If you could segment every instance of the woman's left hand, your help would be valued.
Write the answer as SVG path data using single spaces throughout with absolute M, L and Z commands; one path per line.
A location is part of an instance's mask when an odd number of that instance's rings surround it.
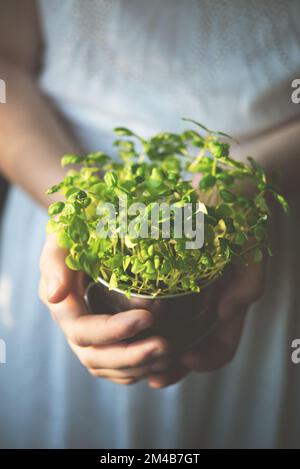
M 155 373 L 148 375 L 148 385 L 154 388 L 163 388 L 179 381 L 192 371 L 201 372 L 209 372 L 214 371 L 228 364 L 233 358 L 236 352 L 242 332 L 247 310 L 251 305 L 261 297 L 264 289 L 265 267 L 265 261 L 264 263 L 252 264 L 246 267 L 234 267 L 233 276 L 224 287 L 218 307 L 218 324 L 216 330 L 205 342 L 191 350 L 183 354 L 175 364 L 165 372 Z

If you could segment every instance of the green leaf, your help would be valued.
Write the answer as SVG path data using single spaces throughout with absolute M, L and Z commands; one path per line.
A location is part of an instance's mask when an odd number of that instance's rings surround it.
M 237 196 L 231 192 L 225 189 L 221 189 L 219 192 L 223 200 L 227 203 L 234 203 L 236 200 Z
M 184 140 L 189 142 L 191 145 L 199 148 L 203 147 L 205 140 L 202 136 L 195 131 L 193 130 L 187 130 L 183 132 L 182 136 Z
M 68 189 L 65 195 L 66 198 L 68 199 L 75 200 L 75 197 L 72 197 L 77 195 L 77 194 L 80 190 L 80 189 L 76 187 L 72 187 Z
M 89 194 L 100 196 L 103 196 L 103 194 L 106 188 L 106 186 L 104 182 L 99 182 L 95 184 L 92 184 L 89 189 Z
M 194 160 L 192 163 L 188 164 L 187 169 L 190 172 L 195 172 L 206 173 L 211 172 L 213 160 L 213 158 L 209 157 L 203 157 L 198 161 Z
M 76 216 L 75 216 L 72 221 L 70 227 L 69 225 L 68 233 L 71 239 L 76 243 L 85 243 L 88 241 L 89 237 L 89 232 L 88 228 L 86 224 L 80 217 Z
M 56 236 L 58 245 L 60 247 L 63 249 L 70 249 L 72 245 L 72 241 L 68 235 L 64 230 L 62 230 L 58 232 Z
M 46 194 L 49 195 L 56 193 L 63 187 L 64 183 L 65 182 L 61 182 L 61 183 L 54 185 L 50 188 L 46 190 Z
M 148 254 L 151 258 L 153 256 L 154 252 L 154 245 L 150 245 L 148 248 Z
M 90 153 L 85 157 L 84 162 L 86 164 L 98 164 L 102 166 L 110 160 L 110 157 L 106 154 L 103 152 L 93 152 L 91 153 Z
M 149 186 L 152 188 L 156 188 L 161 186 L 163 182 L 164 178 L 163 172 L 159 169 L 157 168 L 153 168 L 148 182 L 148 186 Z
M 209 148 L 212 154 L 217 158 L 221 158 L 221 157 L 225 158 L 228 157 L 229 153 L 229 146 L 227 143 L 223 143 L 218 141 L 215 141 L 210 143 Z
M 266 230 L 263 226 L 259 225 L 256 225 L 254 231 L 254 235 L 257 241 L 261 242 L 264 238 L 266 234 Z
M 200 181 L 199 185 L 200 189 L 205 190 L 203 191 L 207 190 L 215 185 L 216 181 L 216 177 L 212 175 L 205 175 Z
M 84 161 L 84 157 L 74 154 L 67 154 L 63 156 L 61 160 L 61 166 L 64 167 L 70 165 L 76 164 L 80 164 Z
M 166 275 L 170 273 L 171 268 L 171 264 L 169 260 L 168 259 L 164 259 L 162 263 L 161 269 L 160 270 L 161 274 Z
M 109 290 L 112 290 L 118 287 L 118 280 L 117 276 L 115 272 L 113 272 L 110 278 L 109 285 Z
M 239 144 L 239 141 L 230 135 L 226 133 L 221 131 L 216 131 L 218 132 L 212 132 L 217 135 L 223 136 L 233 141 L 234 143 Z
M 65 261 L 66 265 L 72 270 L 78 271 L 79 269 L 80 271 L 80 265 L 78 261 L 70 254 L 66 257 Z
M 77 207 L 71 203 L 66 203 L 65 206 L 63 215 L 66 217 L 72 217 L 76 212 L 77 214 Z
M 273 196 L 275 199 L 281 206 L 285 213 L 288 213 L 289 211 L 289 206 L 287 200 L 282 195 L 275 192 L 276 191 L 271 191 Z
M 125 235 L 124 240 L 125 244 L 128 249 L 133 249 L 137 244 L 137 242 L 133 240 L 128 236 L 130 235 Z
M 224 204 L 220 204 L 217 208 L 216 210 L 216 214 L 219 219 L 223 219 L 231 216 L 232 214 L 232 210 L 228 205 Z
M 160 259 L 158 255 L 155 255 L 154 258 L 154 265 L 155 269 L 158 269 L 160 265 Z
M 132 273 L 137 274 L 141 272 L 145 269 L 145 264 L 144 264 L 136 258 L 133 263 L 131 270 L 132 270 Z
M 146 263 L 146 271 L 148 274 L 152 274 L 156 272 L 155 266 L 154 265 L 152 261 L 150 260 L 149 259 Z
M 209 129 L 202 124 L 201 124 L 198 122 L 194 120 L 189 118 L 184 118 L 183 116 L 182 120 L 185 121 L 193 123 L 204 130 L 209 133 L 212 133 Z
M 86 197 L 85 199 L 81 201 L 81 205 L 85 208 L 87 208 L 90 204 L 92 201 L 93 200 L 89 197 Z
M 258 194 L 254 199 L 256 204 L 260 209 L 263 212 L 269 215 L 270 215 L 270 211 L 265 198 L 262 194 Z
M 234 243 L 241 246 L 245 244 L 246 243 L 248 239 L 247 235 L 243 232 L 242 231 L 238 231 L 235 235 L 234 239 Z
M 219 238 L 220 245 L 222 254 L 225 258 L 226 260 L 229 259 L 230 255 L 230 248 L 228 240 L 224 238 Z
M 232 185 L 234 182 L 234 177 L 226 172 L 222 172 L 218 174 L 217 175 L 217 179 L 223 182 L 224 184 L 228 185 Z
M 213 265 L 213 260 L 211 254 L 207 252 L 202 254 L 201 259 L 200 261 L 202 265 L 208 267 L 212 267 Z
M 54 216 L 60 213 L 61 213 L 65 206 L 66 205 L 62 202 L 56 202 L 52 204 L 48 207 L 48 213 L 50 216 Z
M 123 257 L 121 253 L 119 252 L 118 252 L 112 257 L 111 257 L 105 261 L 105 265 L 109 267 L 112 270 L 116 269 L 122 266 L 123 264 Z
M 204 242 L 207 243 L 213 243 L 215 239 L 215 232 L 213 228 L 210 225 L 206 224 L 204 226 Z
M 97 280 L 99 276 L 99 263 L 97 259 L 92 255 L 88 252 L 85 252 L 80 258 L 80 262 L 82 266 L 82 268 L 89 276 L 95 280 Z
M 112 171 L 110 172 L 106 172 L 104 176 L 104 180 L 108 188 L 114 187 L 117 185 L 118 181 L 118 177 L 116 173 Z
M 114 133 L 119 136 L 136 136 L 136 134 L 129 129 L 125 127 L 117 127 L 114 129 Z
M 124 151 L 132 151 L 134 148 L 134 144 L 133 142 L 129 140 L 124 140 L 118 139 L 113 142 L 113 146 L 115 146 L 123 150 Z
M 261 249 L 257 247 L 256 247 L 254 251 L 254 262 L 257 263 L 261 262 L 263 258 L 263 254 Z
M 234 233 L 236 231 L 235 228 L 233 219 L 230 217 L 229 217 L 224 220 L 224 221 L 226 225 L 227 232 L 230 233 Z
M 264 170 L 262 166 L 253 158 L 249 156 L 247 158 L 254 172 L 255 173 L 259 175 L 264 175 Z
M 210 130 L 202 124 L 192 119 L 186 118 L 182 118 L 182 120 L 186 121 L 191 122 L 198 126 L 207 132 L 211 134 L 213 134 L 223 136 L 230 139 L 236 143 L 240 143 L 237 140 L 228 134 L 220 131 L 212 131 Z
M 126 255 L 123 259 L 123 267 L 124 271 L 127 269 L 131 261 L 131 257 L 128 255 Z

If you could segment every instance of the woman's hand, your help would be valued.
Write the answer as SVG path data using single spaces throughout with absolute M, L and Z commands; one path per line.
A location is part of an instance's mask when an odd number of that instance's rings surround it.
M 168 350 L 168 343 L 162 337 L 152 337 L 129 344 L 122 341 L 153 325 L 153 317 L 148 310 L 132 310 L 112 315 L 98 314 L 88 314 L 82 297 L 83 293 L 83 282 L 82 274 L 73 272 L 68 269 L 64 261 L 66 253 L 57 246 L 55 236 L 48 236 L 41 258 L 40 265 L 41 269 L 40 294 L 42 300 L 50 310 L 53 318 L 63 331 L 71 347 L 81 362 L 93 376 L 102 377 L 121 384 L 131 384 L 147 376 L 151 373 L 167 368 L 169 361 L 167 356 Z
M 82 274 L 69 271 L 64 261 L 66 253 L 58 247 L 54 235 L 48 237 L 41 258 L 41 269 L 40 296 L 63 331 L 71 347 L 81 362 L 93 376 L 106 378 L 121 384 L 131 384 L 146 377 L 150 386 L 156 388 L 166 387 L 179 381 L 191 371 L 206 372 L 213 371 L 224 366 L 232 360 L 239 344 L 246 313 L 250 305 L 262 296 L 264 285 L 264 264 L 253 264 L 247 267 L 235 268 L 233 276 L 224 288 L 218 308 L 219 323 L 214 333 L 202 344 L 190 351 L 183 354 L 176 362 L 172 362 L 168 355 L 170 351 L 168 343 L 162 337 L 152 337 L 129 344 L 122 342 L 153 325 L 153 317 L 148 310 L 132 310 L 112 315 L 98 314 L 88 314 L 83 299 L 83 282 Z
M 224 287 L 218 307 L 218 324 L 215 331 L 204 343 L 185 353 L 181 357 L 167 372 L 153 373 L 148 376 L 148 382 L 151 387 L 158 388 L 165 387 L 175 383 L 187 375 L 190 371 L 204 372 L 208 372 L 216 370 L 224 366 L 230 362 L 234 356 L 237 349 L 242 332 L 246 313 L 251 304 L 258 300 L 262 295 L 264 287 L 265 267 L 265 263 L 260 263 L 234 269 L 233 276 Z

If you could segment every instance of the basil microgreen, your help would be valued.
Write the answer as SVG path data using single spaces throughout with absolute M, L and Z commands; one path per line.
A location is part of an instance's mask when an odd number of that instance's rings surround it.
M 121 288 L 129 297 L 131 292 L 152 295 L 166 295 L 192 291 L 197 292 L 221 275 L 228 264 L 235 263 L 262 262 L 264 255 L 272 255 L 267 234 L 268 221 L 271 215 L 268 199 L 269 194 L 279 203 L 285 212 L 289 209 L 285 198 L 276 191 L 264 170 L 253 158 L 249 157 L 247 164 L 230 157 L 230 136 L 221 132 L 211 131 L 201 124 L 189 119 L 183 119 L 196 125 L 200 130 L 188 129 L 180 133 L 161 132 L 147 140 L 125 127 L 115 128 L 117 138 L 113 144 L 119 156 L 117 161 L 101 151 L 90 153 L 85 156 L 69 154 L 62 157 L 62 166 L 77 165 L 78 169 L 69 169 L 63 180 L 48 190 L 48 194 L 59 192 L 63 194 L 66 202 L 55 202 L 49 206 L 48 232 L 56 233 L 58 244 L 69 251 L 65 262 L 70 269 L 84 271 L 96 281 L 100 277 L 107 281 L 110 289 Z M 194 222 L 198 209 L 204 213 L 204 245 L 199 249 L 185 249 L 186 235 L 178 236 L 172 230 L 169 238 L 162 237 L 163 223 L 173 221 L 174 213 L 166 217 L 161 213 L 157 227 L 151 231 L 148 215 L 156 204 L 161 203 L 182 207 L 188 202 L 195 205 L 191 215 Z M 120 209 L 120 201 L 126 198 L 129 204 L 143 203 L 148 206 L 146 212 L 137 214 L 125 213 L 128 222 L 134 221 L 135 234 L 121 235 L 124 215 Z M 108 215 L 99 212 L 98 207 L 106 203 L 112 204 L 113 210 L 102 229 L 110 228 L 112 236 L 102 239 L 97 231 L 98 223 Z M 200 182 L 196 188 L 193 182 L 194 173 L 201 173 Z M 146 237 L 137 236 L 144 229 L 148 229 L 152 235 Z M 251 194 L 245 189 L 251 182 Z M 114 217 L 117 223 L 115 228 L 112 223 Z

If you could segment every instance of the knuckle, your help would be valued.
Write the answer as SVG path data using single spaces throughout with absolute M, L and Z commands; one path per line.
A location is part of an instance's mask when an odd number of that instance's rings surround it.
M 129 366 L 134 367 L 138 367 L 142 365 L 144 360 L 145 360 L 145 353 L 135 353 L 131 354 L 130 352 L 129 361 L 128 359 L 129 365 Z
M 113 320 L 111 323 L 113 340 L 117 341 L 116 342 L 121 340 L 125 338 L 125 337 L 129 337 L 130 335 L 134 334 L 135 330 L 135 326 L 134 323 L 123 323 L 120 321 L 115 321 L 113 324 Z
M 152 350 L 144 347 L 140 347 L 132 349 L 131 350 L 130 345 L 127 349 L 128 357 L 128 361 L 131 367 L 142 367 L 146 365 L 149 359 L 151 360 L 153 352 L 159 351 L 159 355 L 161 358 L 168 354 L 170 350 L 170 346 L 167 340 L 161 337 L 153 337 L 153 343 Z M 155 358 L 158 358 L 157 354 Z
M 73 330 L 69 335 L 69 340 L 77 346 L 79 347 L 83 347 L 85 344 L 85 342 L 82 337 L 78 331 L 79 330 Z
M 113 340 L 118 341 L 122 340 L 122 339 L 134 336 L 138 331 L 138 321 L 149 321 L 149 325 L 152 320 L 152 315 L 149 311 L 145 310 L 141 310 L 138 315 L 132 316 L 134 315 L 129 316 L 126 312 L 108 316 L 106 324 L 111 328 L 112 338 Z
M 86 339 L 82 333 L 82 329 L 81 318 L 83 317 L 78 317 L 74 322 L 72 325 L 71 329 L 69 332 L 69 339 L 76 345 L 80 347 L 84 347 L 88 346 L 88 343 Z

